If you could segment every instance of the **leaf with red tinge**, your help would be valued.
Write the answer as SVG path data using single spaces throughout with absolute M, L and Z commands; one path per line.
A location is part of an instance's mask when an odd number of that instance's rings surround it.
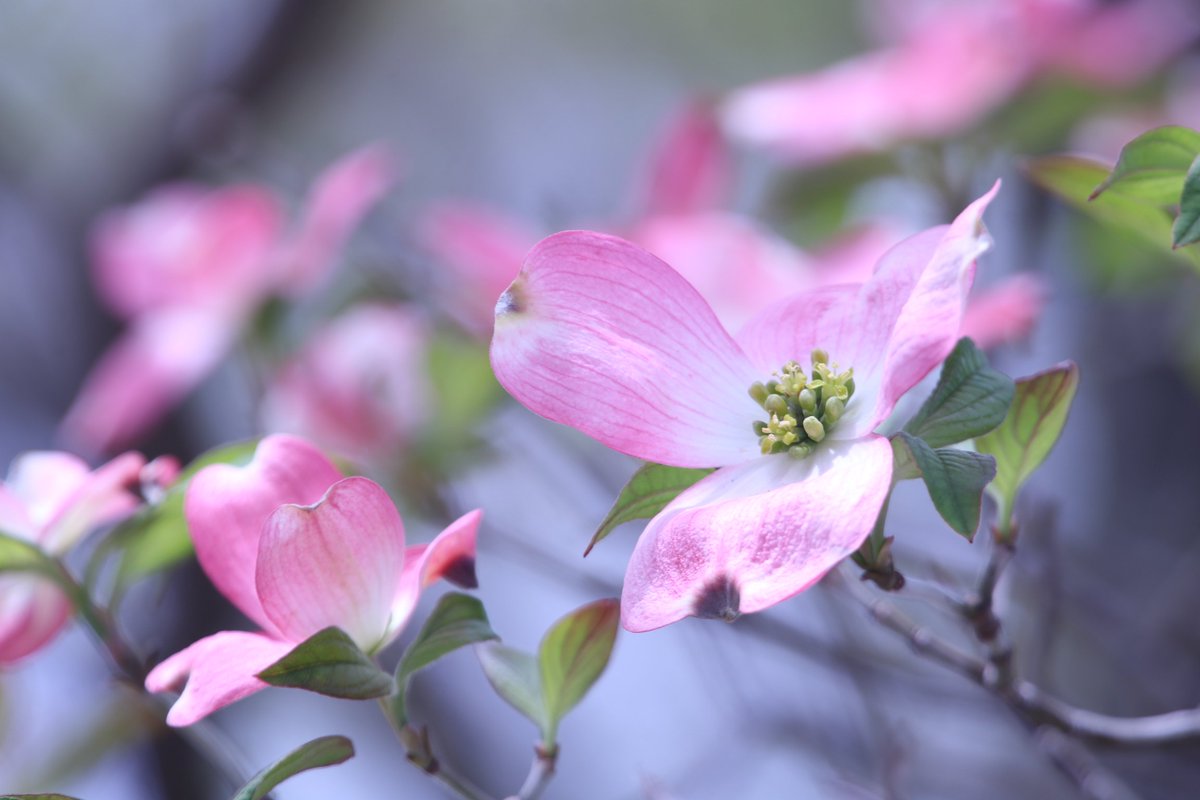
M 537 657 L 498 643 L 485 643 L 476 648 L 483 669 L 493 687 L 504 700 L 538 725 L 545 748 L 554 748 L 558 725 L 564 716 L 580 702 L 606 668 L 615 642 L 620 614 L 620 602 L 615 599 L 605 599 L 585 605 L 557 621 L 542 639 Z
M 538 659 L 550 730 L 546 743 L 552 745 L 558 722 L 585 696 L 607 666 L 615 641 L 620 613 L 620 602 L 615 599 L 604 599 L 584 606 L 555 623 L 543 639 L 539 649 Z
M 1011 516 L 1017 493 L 1029 477 L 1044 461 L 1057 441 L 1065 424 L 1079 381 L 1078 367 L 1073 362 L 1065 362 L 1053 368 L 1016 381 L 1015 395 L 1007 416 L 1000 426 L 975 442 L 977 451 L 995 456 L 997 473 L 988 489 L 1000 504 L 999 524 L 1003 532 L 1011 529 Z

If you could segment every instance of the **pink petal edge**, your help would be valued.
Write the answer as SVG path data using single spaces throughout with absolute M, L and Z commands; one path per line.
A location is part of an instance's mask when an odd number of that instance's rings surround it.
M 225 631 L 203 638 L 158 664 L 148 675 L 145 681 L 147 691 L 155 693 L 182 689 L 182 693 L 167 714 L 166 722 L 173 727 L 189 726 L 215 711 L 268 687 L 268 685 L 255 676 L 292 650 L 295 644 L 278 640 L 264 634 L 239 631 Z
M 622 624 L 632 632 L 650 631 L 692 615 L 728 619 L 769 607 L 803 591 L 858 548 L 870 532 L 891 485 L 892 449 L 886 438 L 873 436 L 859 441 L 829 443 L 808 459 L 797 461 L 787 456 L 771 456 L 719 470 L 683 493 L 651 521 L 639 539 L 629 563 L 622 596 Z
M 760 411 L 746 391 L 760 377 L 696 290 L 660 259 L 620 238 L 584 231 L 568 231 L 544 239 L 528 255 L 521 273 L 498 302 L 491 352 L 493 368 L 500 383 L 527 408 L 554 421 L 570 425 L 614 449 L 657 463 L 697 467 L 737 463 L 758 454 L 758 445 L 749 425 Z

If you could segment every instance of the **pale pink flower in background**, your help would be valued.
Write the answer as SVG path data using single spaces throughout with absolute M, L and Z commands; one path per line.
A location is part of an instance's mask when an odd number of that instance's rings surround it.
M 1042 72 L 1064 72 L 1083 81 L 1107 87 L 1134 85 L 1162 66 L 1200 32 L 1200 20 L 1190 0 L 1139 0 L 1113 5 L 1094 0 L 986 0 L 982 2 L 885 3 L 895 21 L 911 18 L 908 25 L 895 25 L 901 34 L 899 41 L 816 72 L 764 82 L 732 92 L 723 106 L 722 119 L 732 138 L 767 148 L 798 164 L 818 164 L 860 153 L 884 150 L 907 140 L 946 137 L 961 133 L 1008 100 Z
M 708 212 L 721 208 L 728 202 L 733 171 L 728 147 L 711 103 L 693 102 L 671 118 L 653 148 L 642 179 L 645 183 L 640 208 L 644 216 L 683 215 Z
M 266 392 L 261 409 L 265 430 L 299 434 L 340 455 L 367 465 L 394 456 L 429 417 L 431 398 L 426 359 L 431 330 L 424 316 L 416 309 L 396 305 L 366 304 L 353 308 L 319 329 L 281 370 Z
M 748 216 L 718 209 L 728 188 L 730 164 L 709 105 L 693 104 L 675 117 L 655 149 L 644 178 L 644 214 L 630 224 L 616 226 L 619 233 L 669 264 L 702 294 L 727 329 L 734 330 L 778 298 L 823 285 L 865 281 L 882 255 L 906 235 L 900 227 L 878 220 L 842 234 L 816 252 L 807 253 Z M 531 227 L 485 206 L 459 202 L 438 204 L 423 217 L 420 235 L 423 244 L 449 272 L 442 295 L 455 317 L 478 336 L 491 332 L 495 299 L 509 284 L 539 236 Z M 1008 343 L 1028 335 L 1044 304 L 1045 292 L 1036 276 L 1022 275 L 996 282 L 976 295 L 984 313 L 968 308 L 969 333 L 982 348 Z M 993 290 L 1001 293 L 1000 299 L 988 299 Z
M 547 238 L 529 254 L 520 274 L 498 303 L 492 350 L 493 369 L 502 385 L 533 412 L 575 428 L 614 449 L 655 463 L 720 469 L 680 495 L 647 525 L 632 555 L 622 595 L 622 623 L 633 632 L 654 629 L 691 615 L 728 618 L 769 607 L 805 589 L 862 545 L 891 487 L 892 451 L 887 439 L 874 433 L 901 397 L 944 359 L 957 341 L 976 259 L 989 245 L 980 217 L 996 188 L 966 209 L 951 225 L 911 236 L 885 254 L 866 283 L 823 287 L 782 300 L 760 313 L 733 339 L 706 302 L 684 278 L 651 254 L 622 239 L 588 232 L 566 232 Z M 768 416 L 749 391 L 794 361 L 806 364 L 817 349 L 826 351 L 829 364 L 852 370 L 855 387 L 836 422 L 801 459 L 792 452 L 764 455 L 757 422 Z
M 420 219 L 418 234 L 421 244 L 445 270 L 437 274 L 437 292 L 450 314 L 471 333 L 481 338 L 490 336 L 495 299 L 513 279 L 528 248 L 540 237 L 535 231 L 521 222 L 484 205 L 462 201 L 443 201 L 430 208 Z
M 243 185 L 214 190 L 182 183 L 157 189 L 133 206 L 108 212 L 95 225 L 92 241 L 92 260 L 97 291 L 107 306 L 130 326 L 94 366 L 62 424 L 63 438 L 85 450 L 104 453 L 141 437 L 221 362 L 256 310 L 274 295 L 292 296 L 317 284 L 331 267 L 348 234 L 390 184 L 391 169 L 385 152 L 377 146 L 352 153 L 330 166 L 315 182 L 295 230 L 286 231 L 281 200 L 263 187 Z
M 256 675 L 312 635 L 329 626 L 339 626 L 368 654 L 388 645 L 403 630 L 423 590 L 440 577 L 473 588 L 476 532 L 482 512 L 472 511 L 451 524 L 429 544 L 406 546 L 403 522 L 392 501 L 379 485 L 363 477 L 343 478 L 334 465 L 312 445 L 296 437 L 277 435 L 264 438 L 247 466 L 211 465 L 194 476 L 185 496 L 185 514 L 200 565 L 221 593 L 262 631 L 223 631 L 202 639 L 158 664 L 145 679 L 149 692 L 183 690 L 166 717 L 171 726 L 186 726 L 225 706 L 267 687 Z
M 38 545 L 45 553 L 60 557 L 92 530 L 114 522 L 132 511 L 140 501 L 129 489 L 136 487 L 144 459 L 136 453 L 124 454 L 93 471 L 79 458 L 64 452 L 38 451 L 22 455 L 13 462 L 4 481 L 0 483 L 0 531 Z M 59 587 L 46 577 L 18 573 L 0 574 L 0 665 L 14 663 L 49 643 L 67 622 L 71 613 L 71 603 Z

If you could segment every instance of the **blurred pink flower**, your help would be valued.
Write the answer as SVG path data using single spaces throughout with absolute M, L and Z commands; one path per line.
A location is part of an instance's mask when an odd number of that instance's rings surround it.
M 644 180 L 643 214 L 631 224 L 617 226 L 619 233 L 669 264 L 701 293 L 728 331 L 736 329 L 778 298 L 824 285 L 867 281 L 880 257 L 905 235 L 898 227 L 878 221 L 844 234 L 816 253 L 806 253 L 750 217 L 719 209 L 729 184 L 728 152 L 718 134 L 711 107 L 694 103 L 672 120 L 665 135 L 655 147 Z M 484 206 L 458 202 L 437 205 L 422 218 L 421 241 L 449 272 L 442 294 L 455 317 L 478 336 L 491 332 L 496 299 L 512 280 L 539 235 L 528 226 Z M 998 282 L 993 289 L 1014 302 L 1003 303 L 984 299 L 993 288 L 979 292 L 987 314 L 967 310 L 973 336 L 981 347 L 991 347 L 1026 336 L 1041 312 L 1045 294 L 1035 276 L 1017 276 L 1015 290 Z M 1028 304 L 1015 303 L 1022 291 Z
M 653 462 L 685 467 L 720 467 L 717 471 L 684 492 L 649 522 L 632 555 L 621 598 L 624 627 L 645 632 L 691 615 L 727 618 L 769 607 L 805 589 L 859 547 L 871 529 L 890 488 L 893 452 L 887 439 L 874 433 L 903 395 L 945 358 L 957 340 L 976 259 L 990 244 L 980 218 L 996 191 L 995 187 L 946 227 L 935 228 L 907 239 L 889 251 L 866 283 L 823 287 L 782 300 L 759 313 L 733 340 L 701 295 L 665 263 L 629 242 L 589 231 L 555 234 L 534 247 L 516 280 L 498 302 L 491 362 L 501 385 L 535 413 L 573 427 L 616 450 Z M 812 381 L 797 370 L 812 357 Z M 784 389 L 763 387 L 773 373 Z
M 361 305 L 338 317 L 316 333 L 276 377 L 265 395 L 262 412 L 265 430 L 296 433 L 358 463 L 372 463 L 394 455 L 428 417 L 431 393 L 425 363 L 430 330 L 426 320 L 415 310 L 404 306 Z
M 133 510 L 140 502 L 129 490 L 136 486 L 144 459 L 136 453 L 125 453 L 92 472 L 83 461 L 67 453 L 42 451 L 28 453 L 15 460 L 0 487 L 0 532 L 32 542 L 51 555 L 62 555 L 94 528 L 111 523 Z M 0 665 L 14 663 L 49 643 L 65 624 L 71 613 L 71 604 L 58 586 L 45 577 L 16 573 L 0 575 Z
M 772 150 L 795 163 L 812 164 L 885 149 L 907 139 L 940 138 L 960 133 L 1005 102 L 1041 72 L 1058 71 L 1100 86 L 1128 86 L 1147 78 L 1200 32 L 1200 19 L 1191 0 L 1135 0 L 1115 5 L 1096 0 L 983 0 L 969 4 L 947 0 L 923 3 L 908 1 L 884 3 L 900 39 L 882 49 L 844 61 L 817 72 L 755 84 L 732 93 L 722 109 L 723 124 L 733 137 Z
M 145 682 L 151 693 L 183 689 L 167 716 L 168 725 L 185 726 L 268 686 L 255 676 L 313 634 L 329 626 L 341 627 L 365 652 L 372 653 L 389 644 L 404 628 L 423 589 L 439 578 L 474 587 L 475 538 L 481 512 L 472 511 L 450 525 L 429 544 L 406 546 L 403 521 L 382 487 L 363 477 L 344 478 L 326 457 L 303 439 L 278 434 L 263 439 L 247 466 L 212 465 L 195 475 L 185 495 L 185 513 L 200 565 L 221 593 L 262 629 L 258 632 L 225 631 L 203 638 L 154 667 Z
M 391 171 L 385 151 L 372 146 L 344 157 L 319 176 L 306 202 L 300 223 L 291 232 L 285 231 L 280 199 L 264 188 L 244 185 L 212 190 L 182 183 L 157 189 L 134 206 L 108 212 L 95 225 L 92 243 L 94 274 L 98 292 L 110 309 L 129 323 L 128 329 L 95 364 L 61 426 L 64 438 L 88 451 L 106 452 L 133 441 L 150 429 L 221 361 L 256 310 L 274 295 L 293 296 L 316 285 L 326 274 L 349 233 L 390 184 Z

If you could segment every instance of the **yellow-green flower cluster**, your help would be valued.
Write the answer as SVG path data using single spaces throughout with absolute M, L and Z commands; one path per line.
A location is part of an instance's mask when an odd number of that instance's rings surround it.
M 759 439 L 763 455 L 785 453 L 801 459 L 810 454 L 841 418 L 854 392 L 853 368 L 840 373 L 836 364 L 830 365 L 828 353 L 818 348 L 811 353 L 812 371 L 808 376 L 797 362 L 790 361 L 768 382 L 754 382 L 748 393 L 769 415 L 768 421 L 754 421 L 754 430 Z

